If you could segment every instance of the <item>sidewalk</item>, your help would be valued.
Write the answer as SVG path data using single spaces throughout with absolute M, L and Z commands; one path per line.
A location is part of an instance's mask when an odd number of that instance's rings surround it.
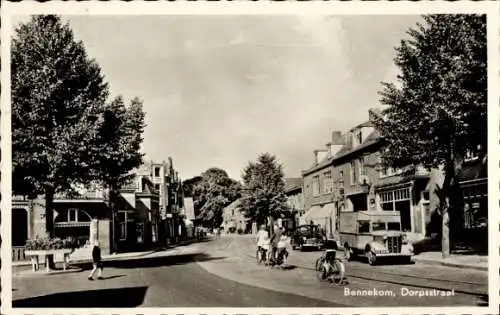
M 200 240 L 196 239 L 191 240 L 183 241 L 176 244 L 174 244 L 164 247 L 151 250 L 136 252 L 130 252 L 107 254 L 101 256 L 104 261 L 112 261 L 119 260 L 132 259 L 141 257 L 151 255 L 157 252 L 164 251 L 170 251 L 174 249 L 179 246 L 184 246 L 195 243 L 204 243 L 207 239 Z M 77 249 L 74 253 L 70 255 L 70 264 L 76 264 L 87 263 L 92 262 L 91 254 L 92 248 L 90 247 L 88 248 L 81 248 Z M 31 269 L 31 263 L 28 259 L 27 261 L 20 261 L 12 262 L 12 271 L 15 272 L 21 271 L 25 269 L 29 266 Z M 64 262 L 63 261 L 62 257 L 55 256 L 55 262 L 58 263 Z
M 474 269 L 484 271 L 488 271 L 488 256 L 472 255 L 452 255 L 447 258 L 443 258 L 441 252 L 424 252 L 417 255 L 413 256 L 413 260 L 417 263 L 431 264 L 436 265 L 441 265 L 451 267 L 459 268 Z

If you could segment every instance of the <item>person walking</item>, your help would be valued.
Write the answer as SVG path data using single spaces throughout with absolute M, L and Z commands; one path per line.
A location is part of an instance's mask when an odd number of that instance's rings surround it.
M 92 251 L 93 267 L 93 268 L 88 278 L 90 280 L 94 280 L 93 276 L 94 276 L 95 272 L 98 271 L 98 280 L 102 280 L 103 279 L 102 275 L 103 271 L 102 259 L 101 254 L 101 250 L 99 246 L 99 242 L 97 241 L 96 241 Z

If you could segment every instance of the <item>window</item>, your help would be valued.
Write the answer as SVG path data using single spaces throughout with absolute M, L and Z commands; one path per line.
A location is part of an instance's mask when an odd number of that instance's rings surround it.
M 401 216 L 401 228 L 404 230 L 411 231 L 411 197 L 410 188 L 402 188 L 391 191 L 383 192 L 379 193 L 382 208 L 386 211 L 399 211 Z
M 317 175 L 313 177 L 312 182 L 313 180 L 312 186 L 313 192 L 313 196 L 317 196 L 320 195 L 320 186 L 319 175 Z
M 386 229 L 386 223 L 384 222 L 373 222 L 372 225 L 372 231 L 385 231 Z
M 78 210 L 76 209 L 69 209 L 68 212 L 68 222 L 78 222 Z
M 362 136 L 362 131 L 360 130 L 356 132 L 355 135 L 356 142 L 357 144 L 361 144 L 363 139 Z
M 358 232 L 361 233 L 369 233 L 370 231 L 370 221 L 358 221 Z
M 401 231 L 401 227 L 399 222 L 391 222 L 387 223 L 388 228 L 386 228 L 390 231 Z
M 365 165 L 364 161 L 364 157 L 361 157 L 358 161 L 358 174 L 363 175 L 365 175 L 365 169 L 364 165 Z
M 341 183 L 341 185 L 344 181 L 344 174 L 342 170 L 340 171 L 339 172 L 339 183 Z
M 380 173 L 380 177 L 387 177 L 399 175 L 403 173 L 403 170 L 400 168 L 386 167 L 387 168 L 383 168 Z
M 118 211 L 117 221 L 119 222 L 120 240 L 126 240 L 128 236 L 127 229 L 127 224 L 134 221 L 133 218 L 130 217 L 126 211 Z
M 325 194 L 332 193 L 333 191 L 332 172 L 330 171 L 328 171 L 323 173 L 324 191 Z
M 349 168 L 350 174 L 350 185 L 355 185 L 356 181 L 356 175 L 355 171 L 356 165 L 356 161 L 351 161 L 350 166 L 350 170 Z
M 155 167 L 154 170 L 154 176 L 156 177 L 160 177 L 160 167 Z
M 160 192 L 160 184 L 155 184 L 155 190 L 158 192 Z

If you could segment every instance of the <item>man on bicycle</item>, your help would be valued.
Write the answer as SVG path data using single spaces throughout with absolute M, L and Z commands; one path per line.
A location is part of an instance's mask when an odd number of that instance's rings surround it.
M 257 244 L 257 251 L 260 252 L 260 249 L 263 248 L 267 250 L 270 248 L 265 248 L 269 246 L 269 234 L 267 230 L 265 225 L 261 225 L 260 228 L 260 229 L 256 236 Z
M 328 239 L 324 242 L 323 246 L 325 258 L 325 260 L 329 262 L 329 263 L 333 263 L 336 257 L 336 253 L 338 249 L 338 246 L 336 241 L 332 239 Z

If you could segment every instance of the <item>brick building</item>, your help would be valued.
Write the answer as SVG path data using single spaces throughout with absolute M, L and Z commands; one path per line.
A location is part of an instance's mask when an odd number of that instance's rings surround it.
M 339 192 L 336 186 L 335 178 L 338 178 L 337 170 L 333 167 L 333 162 L 338 154 L 341 154 L 345 142 L 345 138 L 340 131 L 333 131 L 331 141 L 326 144 L 326 149 L 314 150 L 314 163 L 309 169 L 302 171 L 304 204 L 305 214 L 301 217 L 300 224 L 308 224 L 312 221 L 316 225 L 321 225 L 330 237 L 335 233 L 336 203 L 336 199 Z

